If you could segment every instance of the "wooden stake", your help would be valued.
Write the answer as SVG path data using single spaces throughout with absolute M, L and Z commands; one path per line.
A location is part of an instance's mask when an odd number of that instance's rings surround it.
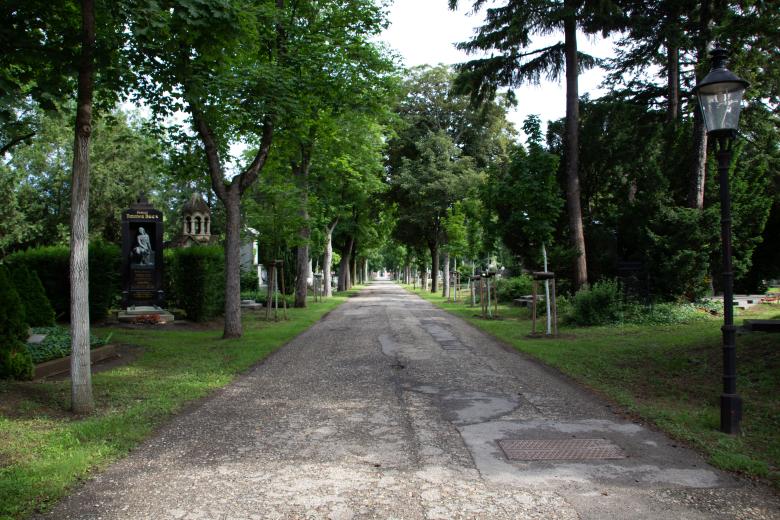
M 557 303 L 555 277 L 551 281 L 551 295 L 552 301 L 553 327 L 553 332 L 554 336 L 558 336 L 558 326 L 557 328 L 558 320 Z
M 532 303 L 532 334 L 536 334 L 537 307 L 537 297 L 538 283 L 535 279 L 533 282 Z
M 285 293 L 286 295 L 285 288 L 285 283 L 283 265 L 283 261 L 278 261 L 281 269 L 281 293 L 283 305 L 283 315 L 285 320 L 288 320 L 287 307 Z

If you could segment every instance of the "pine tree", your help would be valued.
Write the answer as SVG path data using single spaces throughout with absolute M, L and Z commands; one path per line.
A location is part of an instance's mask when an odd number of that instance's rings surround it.
M 24 308 L 5 268 L 0 267 L 0 307 L 3 311 L 0 315 L 0 378 L 31 379 L 33 374 L 33 365 L 31 356 L 24 342 L 27 338 L 28 328 L 26 324 Z
M 37 273 L 28 269 L 27 266 L 21 265 L 14 268 L 12 272 L 12 280 L 25 312 L 26 323 L 31 327 L 37 327 L 50 326 L 54 325 L 55 314 L 52 306 L 45 293 L 43 286 Z

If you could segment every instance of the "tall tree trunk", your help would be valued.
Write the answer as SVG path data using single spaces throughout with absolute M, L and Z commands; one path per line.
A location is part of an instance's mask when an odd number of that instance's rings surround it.
M 308 283 L 311 229 L 308 210 L 309 196 L 309 189 L 308 182 L 310 165 L 315 133 L 315 127 L 311 127 L 307 141 L 300 148 L 301 153 L 300 162 L 292 165 L 293 174 L 296 179 L 300 193 L 300 205 L 298 213 L 302 223 L 298 233 L 300 243 L 297 248 L 297 257 L 296 268 L 297 276 L 294 306 L 298 308 L 306 307 L 306 300 L 308 292 Z
M 81 53 L 78 69 L 78 86 L 72 173 L 70 255 L 69 259 L 71 338 L 72 349 L 71 364 L 71 406 L 73 411 L 80 414 L 89 413 L 94 409 L 91 378 L 89 312 L 88 282 L 89 278 L 88 263 L 88 253 L 89 175 L 90 171 L 89 150 L 91 131 L 92 102 L 94 86 L 94 56 L 96 41 L 95 9 L 93 0 L 81 0 L 82 28 Z
M 331 274 L 333 258 L 332 237 L 333 232 L 338 222 L 337 218 L 332 224 L 326 227 L 325 234 L 325 248 L 323 264 L 323 273 L 324 295 L 326 297 L 331 297 L 333 293 L 332 290 L 332 283 Z
M 353 244 L 354 251 L 351 257 L 350 272 L 351 270 L 350 281 L 351 281 L 350 288 L 353 282 L 355 285 L 360 283 L 358 278 L 357 267 L 358 260 L 357 257 L 356 248 Z
M 262 122 L 260 144 L 252 162 L 238 175 L 234 176 L 230 182 L 226 181 L 217 143 L 213 130 L 206 118 L 203 108 L 202 93 L 191 89 L 191 82 L 187 79 L 183 83 L 183 94 L 196 131 L 204 147 L 212 189 L 225 206 L 226 212 L 225 245 L 225 319 L 223 338 L 233 338 L 242 336 L 240 301 L 240 204 L 242 195 L 257 179 L 266 162 L 272 144 L 274 131 L 274 118 L 270 115 L 266 116 Z M 279 24 L 276 29 L 280 55 L 284 55 L 285 31 Z M 187 68 L 192 69 L 189 55 L 181 56 Z M 276 9 L 283 9 L 285 0 L 276 0 Z
M 241 319 L 240 298 L 240 234 L 241 226 L 240 203 L 240 195 L 236 186 L 232 186 L 227 189 L 227 196 L 223 201 L 226 212 L 224 253 L 225 259 L 225 317 L 223 338 L 240 338 L 243 332 Z
M 566 75 L 566 112 L 565 151 L 566 191 L 567 205 L 572 246 L 577 254 L 574 267 L 574 281 L 576 287 L 586 286 L 588 282 L 585 244 L 581 205 L 581 193 L 578 172 L 578 134 L 579 112 L 578 85 L 578 65 L 576 31 L 577 24 L 575 16 L 576 4 L 575 0 L 566 0 L 565 5 L 573 12 L 564 19 Z
M 449 298 L 450 292 L 450 259 L 449 252 L 445 252 L 443 259 L 442 275 L 443 279 L 443 289 L 442 296 L 445 298 Z
M 694 122 L 693 157 L 690 178 L 690 184 L 688 198 L 688 207 L 702 210 L 704 206 L 704 191 L 706 178 L 707 162 L 707 134 L 702 115 L 699 106 L 697 105 L 694 112 Z
M 354 241 L 354 237 L 350 237 L 348 245 L 342 252 L 341 258 L 339 266 L 338 285 L 337 287 L 338 291 L 347 291 L 350 285 L 349 281 L 350 275 L 350 257 Z
M 696 103 L 694 111 L 693 146 L 688 197 L 688 206 L 697 209 L 704 209 L 704 191 L 706 179 L 707 157 L 707 136 L 706 129 L 699 105 Z M 697 79 L 700 79 L 698 72 L 706 73 L 705 65 L 708 61 L 708 48 L 710 40 L 710 20 L 712 19 L 711 0 L 702 0 L 700 7 L 700 17 L 698 25 L 699 33 L 697 40 Z
M 254 183 L 265 163 L 272 143 L 274 125 L 272 119 L 268 118 L 263 122 L 261 143 L 256 155 L 247 169 L 233 179 L 230 183 L 226 183 L 215 137 L 203 114 L 199 109 L 198 100 L 190 99 L 189 93 L 185 92 L 191 114 L 200 138 L 204 145 L 213 190 L 225 207 L 226 213 L 225 242 L 225 317 L 223 338 L 236 338 L 242 335 L 240 300 L 240 206 L 241 197 L 245 190 Z
M 294 307 L 301 308 L 306 307 L 306 300 L 308 292 L 309 250 L 309 242 L 311 234 L 308 211 L 308 188 L 306 187 L 308 174 L 306 173 L 301 173 L 299 178 L 301 185 L 301 194 L 300 207 L 298 213 L 301 220 L 301 226 L 298 233 L 300 243 L 297 247 L 296 264 L 297 277 L 295 291 Z
M 364 282 L 366 283 L 368 282 L 370 277 L 369 268 L 369 263 L 368 258 L 364 259 Z
M 432 260 L 431 279 L 431 293 L 438 293 L 438 283 L 439 257 L 439 247 L 438 243 L 435 242 L 429 245 Z
M 667 103 L 667 122 L 675 127 L 679 120 L 680 114 L 679 71 L 679 48 L 674 44 L 667 42 L 667 94 L 668 98 Z

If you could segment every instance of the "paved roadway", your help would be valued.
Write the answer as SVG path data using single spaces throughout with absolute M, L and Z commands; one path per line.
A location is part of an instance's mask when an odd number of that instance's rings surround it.
M 614 414 L 608 405 L 560 375 L 508 349 L 458 319 L 389 283 L 370 286 L 233 384 L 172 421 L 128 457 L 92 479 L 54 509 L 47 517 L 59 519 L 272 519 L 276 518 L 483 519 L 780 518 L 777 497 L 765 489 L 741 482 L 708 466 L 699 456 L 655 432 Z M 508 460 L 496 442 L 501 439 L 581 439 L 604 438 L 618 446 L 627 457 L 619 460 L 520 462 Z

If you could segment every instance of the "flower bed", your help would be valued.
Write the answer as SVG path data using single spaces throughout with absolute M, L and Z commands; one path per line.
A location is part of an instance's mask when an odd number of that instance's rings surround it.
M 71 349 L 70 331 L 67 327 L 55 326 L 53 327 L 39 327 L 31 329 L 34 334 L 41 334 L 46 336 L 44 340 L 40 343 L 28 343 L 27 347 L 31 354 L 34 363 L 39 364 L 51 360 L 65 357 L 70 355 Z M 90 334 L 90 348 L 93 349 L 106 345 L 109 338 L 100 338 Z

